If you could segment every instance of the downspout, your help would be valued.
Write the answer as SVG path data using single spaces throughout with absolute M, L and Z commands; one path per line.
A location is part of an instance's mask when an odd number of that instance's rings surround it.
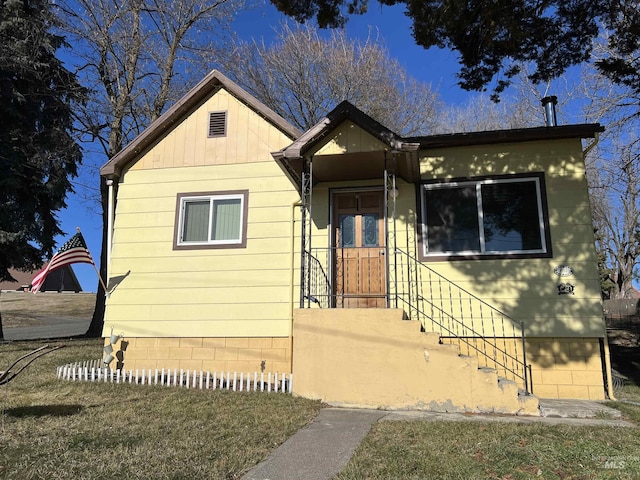
M 603 334 L 603 345 L 604 365 L 606 380 L 607 392 L 606 392 L 610 400 L 616 400 L 613 389 L 610 352 L 606 328 L 605 326 Z M 599 142 L 599 132 L 595 132 L 593 142 L 587 145 L 583 151 L 583 160 L 585 160 L 587 155 Z
M 587 154 L 599 143 L 599 132 L 595 132 L 594 137 L 594 141 L 587 145 L 583 151 L 583 160 L 585 159 Z
M 114 179 L 107 179 L 106 182 L 108 189 L 107 234 L 106 255 L 107 260 L 106 271 L 106 280 L 108 281 L 111 268 L 111 256 L 113 236 L 114 210 Z M 106 293 L 107 297 L 109 296 L 108 290 Z
M 290 320 L 289 349 L 290 347 L 290 373 L 293 373 L 293 334 L 294 312 L 294 302 L 295 264 L 295 210 L 301 206 L 301 200 L 297 200 L 291 204 L 290 231 L 291 242 L 290 245 L 290 277 L 289 282 L 290 286 L 289 290 L 290 294 L 289 310 Z
M 606 392 L 610 400 L 616 400 L 614 393 L 612 380 L 611 363 L 610 352 L 606 328 L 605 326 L 603 334 L 603 343 L 602 347 L 604 358 L 604 365 L 606 380 L 607 392 Z M 595 132 L 593 141 L 584 148 L 583 152 L 583 161 L 585 160 L 587 155 L 599 142 L 599 132 Z
M 607 380 L 607 394 L 610 400 L 617 400 L 614 395 L 612 374 L 611 371 L 611 361 L 610 352 L 607 333 L 605 327 L 604 332 L 603 344 L 605 372 Z

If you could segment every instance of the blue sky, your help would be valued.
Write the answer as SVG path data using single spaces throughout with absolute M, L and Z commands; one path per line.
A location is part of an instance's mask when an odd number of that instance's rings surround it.
M 455 53 L 434 48 L 427 50 L 415 45 L 411 32 L 411 22 L 403 13 L 403 6 L 383 7 L 371 1 L 371 9 L 366 15 L 351 17 L 346 26 L 347 33 L 349 37 L 366 39 L 369 34 L 374 39 L 378 34 L 389 50 L 392 57 L 396 58 L 413 77 L 431 84 L 446 104 L 455 105 L 466 102 L 473 94 L 464 91 L 456 85 L 457 57 Z M 95 200 L 87 199 L 78 194 L 68 197 L 68 208 L 58 214 L 62 229 L 67 235 L 56 238 L 58 248 L 75 232 L 76 226 L 81 229 L 94 260 L 99 263 L 101 236 L 101 221 Z M 242 39 L 263 38 L 267 44 L 273 39 L 275 29 L 285 18 L 266 0 L 263 6 L 238 14 L 233 26 Z M 94 269 L 90 265 L 76 264 L 73 267 L 84 291 L 96 291 L 98 280 Z M 89 171 L 85 167 L 83 177 L 76 182 L 90 183 L 97 188 L 99 182 L 97 171 Z M 78 185 L 78 192 L 84 190 Z M 88 158 L 86 164 L 93 163 Z M 193 79 L 194 84 L 200 79 Z
M 379 34 L 392 56 L 400 62 L 413 77 L 432 84 L 432 88 L 438 88 L 439 93 L 448 104 L 458 104 L 473 95 L 457 87 L 455 75 L 458 69 L 456 53 L 435 48 L 427 50 L 415 44 L 411 31 L 411 20 L 403 13 L 405 9 L 403 5 L 381 6 L 370 0 L 370 10 L 364 15 L 355 15 L 350 17 L 345 28 L 349 37 L 365 39 L 370 34 L 373 39 Z M 273 38 L 273 30 L 280 22 L 287 19 L 266 0 L 264 7 L 238 15 L 234 23 L 235 29 L 242 38 L 261 37 L 266 39 Z
M 349 37 L 366 39 L 369 34 L 373 39 L 377 36 L 383 40 L 391 55 L 401 63 L 413 77 L 431 84 L 447 104 L 457 104 L 465 102 L 471 94 L 460 89 L 456 84 L 457 59 L 454 53 L 437 49 L 426 50 L 415 45 L 411 32 L 411 21 L 404 15 L 402 6 L 382 7 L 372 2 L 370 11 L 364 15 L 351 17 L 345 28 Z M 59 248 L 75 231 L 76 227 L 80 227 L 94 260 L 99 263 L 101 235 L 101 221 L 96 203 L 77 194 L 68 198 L 68 208 L 58 214 L 62 229 L 67 235 L 55 238 Z M 268 43 L 274 38 L 274 29 L 287 18 L 279 12 L 266 0 L 264 5 L 238 14 L 234 22 L 233 27 L 243 39 L 262 38 Z M 73 267 L 84 291 L 96 291 L 98 279 L 92 266 L 76 263 Z M 97 173 L 89 173 L 86 169 L 83 177 L 77 180 L 77 184 L 89 182 L 98 187 Z M 78 186 L 78 192 L 84 190 Z

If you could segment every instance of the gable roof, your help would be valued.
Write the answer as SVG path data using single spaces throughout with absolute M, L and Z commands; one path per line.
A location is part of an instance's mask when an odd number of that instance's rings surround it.
M 49 273 L 40 289 L 41 292 L 50 291 L 68 291 L 81 292 L 82 288 L 71 265 L 66 265 Z M 16 281 L 8 281 L 0 282 L 0 290 L 23 290 L 31 285 L 32 279 L 37 275 L 38 271 L 28 271 L 26 272 L 14 269 L 9 269 L 9 273 Z
M 297 158 L 301 157 L 324 139 L 329 133 L 346 120 L 351 120 L 362 129 L 394 150 L 402 150 L 406 142 L 398 135 L 363 112 L 348 101 L 344 101 L 339 104 L 320 121 L 295 140 L 292 144 L 281 151 L 283 156 L 287 158 Z
M 198 106 L 221 88 L 226 90 L 239 100 L 291 138 L 294 139 L 300 136 L 301 132 L 282 117 L 256 99 L 234 82 L 217 70 L 213 70 L 205 77 L 183 97 L 152 123 L 139 135 L 117 154 L 108 161 L 100 170 L 101 175 L 108 178 L 119 177 L 124 169 L 143 152 L 166 134 Z
M 336 128 L 346 120 L 351 120 L 358 126 L 388 146 L 390 152 L 406 154 L 398 164 L 400 176 L 409 181 L 419 181 L 418 156 L 410 153 L 425 149 L 440 148 L 549 140 L 576 138 L 594 138 L 605 129 L 599 123 L 543 127 L 433 135 L 409 137 L 402 137 L 391 131 L 347 101 L 343 101 L 330 112 L 323 119 L 300 136 L 289 146 L 277 152 L 272 152 L 272 155 L 293 183 L 300 186 L 303 163 L 303 157 L 319 144 Z M 382 170 L 383 160 L 378 159 L 376 169 Z M 368 163 L 373 164 L 376 160 L 369 160 Z
M 401 151 L 413 151 L 417 149 L 503 143 L 572 138 L 593 138 L 598 133 L 604 131 L 604 127 L 597 123 L 593 124 L 584 124 L 499 130 L 431 135 L 408 137 L 401 137 L 372 118 L 347 101 L 343 101 L 315 125 L 297 138 L 292 144 L 280 151 L 272 153 L 275 157 L 292 159 L 301 157 L 316 145 L 345 120 L 351 120 L 364 130 L 393 149 Z
M 273 157 L 294 185 L 300 186 L 302 169 L 302 158 L 325 139 L 330 139 L 329 135 L 340 125 L 345 121 L 350 120 L 364 131 L 387 146 L 389 151 L 402 152 L 416 152 L 419 146 L 417 143 L 407 142 L 398 135 L 347 101 L 343 101 L 339 104 L 322 119 L 299 137 L 289 146 L 277 152 L 272 152 Z M 373 158 L 351 158 L 352 162 L 357 163 L 354 168 L 361 171 L 368 170 L 372 172 L 384 169 L 384 156 Z M 327 159 L 328 164 L 326 170 L 331 170 L 336 166 L 331 164 L 331 160 Z M 409 163 L 405 162 L 410 170 Z

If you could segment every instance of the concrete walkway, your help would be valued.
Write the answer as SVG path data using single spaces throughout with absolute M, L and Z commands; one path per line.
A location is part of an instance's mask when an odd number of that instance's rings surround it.
M 346 466 L 356 448 L 370 430 L 372 424 L 384 417 L 388 412 L 372 410 L 326 408 L 308 425 L 291 437 L 263 461 L 247 473 L 242 480 L 293 480 L 297 479 L 312 480 L 324 480 L 332 478 Z
M 290 438 L 264 460 L 243 476 L 241 480 L 327 480 L 332 478 L 345 467 L 359 444 L 364 438 L 374 423 L 381 421 L 407 421 L 411 420 L 432 421 L 452 421 L 541 423 L 553 425 L 564 424 L 591 426 L 596 425 L 602 426 L 631 427 L 635 425 L 621 419 L 620 411 L 594 401 L 574 400 L 550 400 L 540 399 L 541 417 L 426 412 L 422 411 L 392 411 L 328 408 L 323 409 L 313 421 Z

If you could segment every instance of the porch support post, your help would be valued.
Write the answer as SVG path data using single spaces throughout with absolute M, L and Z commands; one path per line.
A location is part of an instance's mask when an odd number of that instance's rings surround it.
M 396 170 L 396 152 L 386 153 L 384 161 L 385 165 L 384 172 L 385 196 L 384 194 L 385 230 L 386 266 L 387 309 L 391 306 L 391 296 L 390 292 L 391 280 L 391 273 L 390 269 L 392 266 L 394 270 L 393 274 L 395 306 L 397 309 L 397 283 L 396 242 L 396 202 L 397 194 L 395 170 Z M 390 243 L 392 247 L 394 257 L 393 266 L 390 259 Z M 392 231 L 389 233 L 389 216 L 391 216 L 392 224 Z
M 311 290 L 311 277 L 312 273 L 311 269 L 312 251 L 312 207 L 313 177 L 313 166 L 312 157 L 309 157 L 308 162 L 308 183 L 307 222 L 306 231 L 307 229 L 307 254 L 306 258 L 307 262 L 306 269 L 306 290 L 307 308 L 310 308 L 312 299 Z
M 310 159 L 303 159 L 303 167 L 301 177 L 301 250 L 300 273 L 300 298 L 299 300 L 300 308 L 305 308 L 305 297 L 309 300 L 310 290 L 310 268 L 311 230 L 310 226 L 311 216 L 312 167 Z M 310 307 L 310 299 L 306 304 Z

